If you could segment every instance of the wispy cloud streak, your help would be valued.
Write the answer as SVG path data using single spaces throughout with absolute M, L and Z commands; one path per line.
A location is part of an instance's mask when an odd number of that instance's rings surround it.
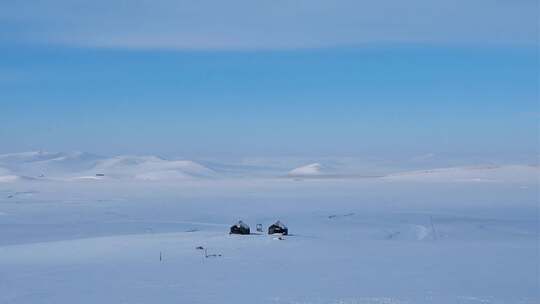
M 265 0 L 197 1 L 148 0 L 130 1 L 35 0 L 31 1 L 10 1 L 0 4 L 0 42 L 38 43 L 43 44 L 106 48 L 165 49 L 278 49 L 317 48 L 389 43 L 509 45 L 535 45 L 538 41 L 538 1 L 495 1 L 491 0 L 469 1 L 464 0 L 442 1 L 413 0 L 409 1 L 379 1 L 375 2 L 346 0 L 322 1 L 318 0 L 276 1 Z

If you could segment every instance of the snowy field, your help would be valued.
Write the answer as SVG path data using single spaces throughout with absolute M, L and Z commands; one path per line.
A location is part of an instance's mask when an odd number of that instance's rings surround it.
M 220 163 L 214 160 L 196 161 L 127 156 L 106 158 L 83 153 L 36 153 L 0 155 L 0 303 L 351 303 L 540 303 L 539 167 L 525 164 L 490 166 L 458 166 L 439 169 L 420 166 L 405 169 L 354 164 L 351 160 L 302 162 L 298 160 L 276 161 L 253 160 L 241 163 Z M 255 231 L 256 224 L 261 223 L 265 229 L 277 220 L 286 222 L 290 234 L 282 239 Z M 239 219 L 251 225 L 252 234 L 247 236 L 229 235 L 229 227 Z

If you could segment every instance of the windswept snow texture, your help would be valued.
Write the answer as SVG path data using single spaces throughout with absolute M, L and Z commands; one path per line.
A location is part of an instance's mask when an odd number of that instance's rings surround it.
M 429 303 L 438 304 L 471 303 L 540 303 L 539 206 L 539 167 L 530 165 L 468 166 L 403 172 L 399 170 L 374 178 L 283 178 L 290 170 L 281 165 L 259 163 L 253 176 L 241 165 L 219 165 L 215 159 L 210 167 L 204 162 L 134 156 L 104 157 L 82 154 L 36 152 L 0 157 L 0 303 L 267 303 L 272 304 L 291 303 Z M 260 223 L 264 230 L 279 219 L 287 223 L 290 235 L 283 237 L 252 231 L 251 235 L 229 235 L 229 227 L 240 220 L 253 227 Z M 236 172 L 232 177 L 218 168 Z M 262 175 L 260 168 L 272 168 Z

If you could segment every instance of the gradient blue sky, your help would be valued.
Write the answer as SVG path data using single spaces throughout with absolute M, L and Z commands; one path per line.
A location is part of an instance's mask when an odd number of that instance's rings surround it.
M 0 152 L 42 149 L 58 151 L 81 150 L 104 154 L 149 154 L 193 156 L 315 155 L 398 155 L 449 154 L 521 159 L 538 157 L 540 107 L 539 102 L 538 1 L 453 1 L 449 3 L 433 3 L 439 1 L 383 1 L 379 4 L 357 1 L 232 1 L 225 5 L 220 1 L 113 1 L 4 1 L 0 1 Z

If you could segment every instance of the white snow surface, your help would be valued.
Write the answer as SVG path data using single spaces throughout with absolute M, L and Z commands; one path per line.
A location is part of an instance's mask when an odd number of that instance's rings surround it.
M 470 166 L 425 170 L 397 171 L 380 177 L 312 179 L 283 178 L 279 170 L 269 170 L 267 175 L 231 176 L 193 161 L 179 161 L 137 156 L 104 157 L 84 156 L 82 160 L 73 162 L 79 156 L 42 153 L 0 156 L 1 176 L 18 176 L 15 180 L 0 183 L 0 303 L 288 303 L 380 303 L 431 303 L 435 304 L 466 303 L 539 303 L 540 270 L 539 238 L 539 168 L 528 165 Z M 286 221 L 290 235 L 281 240 L 265 234 L 229 235 L 229 227 L 241 220 L 252 227 L 260 223 L 265 228 L 279 220 Z M 35 164 L 64 162 L 68 159 L 69 165 L 55 166 L 48 164 L 39 169 L 59 169 L 54 173 L 43 173 L 45 178 L 30 178 Z M 226 168 L 213 162 L 213 168 Z

